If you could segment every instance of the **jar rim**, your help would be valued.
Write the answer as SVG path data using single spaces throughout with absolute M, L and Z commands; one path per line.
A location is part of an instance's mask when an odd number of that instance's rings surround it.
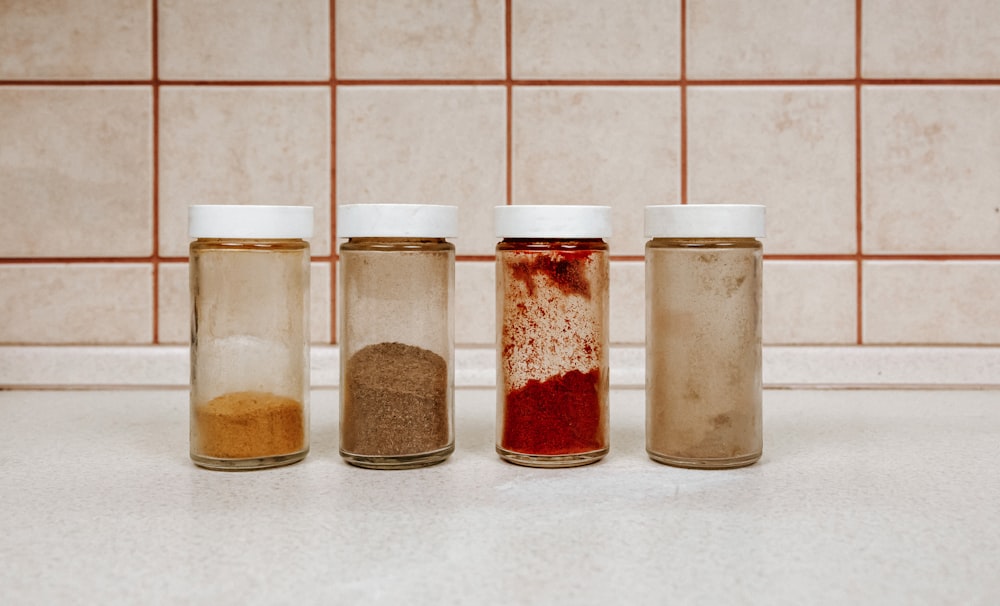
M 508 205 L 494 207 L 494 225 L 496 237 L 503 238 L 581 239 L 606 238 L 612 236 L 611 206 L 543 204 L 541 205 Z
M 644 232 L 646 237 L 655 238 L 710 238 L 714 237 L 733 238 L 761 238 L 766 236 L 765 220 L 766 216 L 766 207 L 762 205 L 742 204 L 673 204 L 648 206 L 644 210 Z
M 352 204 L 337 206 L 337 238 L 372 237 L 405 237 L 444 238 L 455 237 L 458 232 L 458 206 L 423 204 L 379 204 Z
M 190 238 L 212 238 L 283 239 L 304 239 L 313 237 L 314 211 L 313 206 L 223 204 L 221 205 L 191 205 L 188 210 L 188 232 Z

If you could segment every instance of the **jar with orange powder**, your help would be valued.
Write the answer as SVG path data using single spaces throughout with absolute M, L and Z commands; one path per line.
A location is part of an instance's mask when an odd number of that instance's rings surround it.
M 313 207 L 297 206 L 200 205 L 189 208 L 190 264 L 191 312 L 190 457 L 198 466 L 222 470 L 253 469 L 285 465 L 302 460 L 308 452 L 309 342 L 309 277 L 310 249 L 305 239 L 313 234 Z

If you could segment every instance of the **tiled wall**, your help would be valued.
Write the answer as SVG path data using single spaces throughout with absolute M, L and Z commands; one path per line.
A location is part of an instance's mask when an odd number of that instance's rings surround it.
M 643 341 L 642 206 L 682 202 L 756 202 L 769 206 L 770 236 L 766 241 L 765 340 L 783 344 L 1000 344 L 1000 3 L 990 0 L 87 0 L 4 0 L 0 10 L 0 343 L 183 343 L 187 341 L 186 206 L 193 203 L 279 203 L 315 205 L 313 336 L 318 343 L 335 341 L 335 204 L 403 201 L 460 205 L 457 335 L 462 344 L 490 344 L 494 338 L 491 206 L 507 203 L 600 203 L 614 205 L 612 338 L 617 344 Z

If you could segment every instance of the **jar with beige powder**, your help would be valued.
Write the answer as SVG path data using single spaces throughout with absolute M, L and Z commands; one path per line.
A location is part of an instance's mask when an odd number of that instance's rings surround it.
M 646 247 L 646 449 L 652 460 L 674 466 L 694 468 L 731 468 L 754 464 L 762 454 L 761 309 L 762 279 L 762 245 L 758 239 L 765 235 L 765 206 L 709 204 L 651 206 L 645 208 L 645 235 L 651 238 Z

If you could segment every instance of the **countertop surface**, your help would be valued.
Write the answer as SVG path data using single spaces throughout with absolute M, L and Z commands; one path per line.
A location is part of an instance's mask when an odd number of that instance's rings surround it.
M 138 603 L 591 604 L 738 603 L 797 604 L 1000 604 L 1000 391 L 766 391 L 765 396 L 765 454 L 755 467 L 724 471 L 683 470 L 652 463 L 643 452 L 643 391 L 621 390 L 612 393 L 612 452 L 601 464 L 559 471 L 523 468 L 501 462 L 493 452 L 493 390 L 456 391 L 457 449 L 450 460 L 436 467 L 405 471 L 370 471 L 347 466 L 337 455 L 337 391 L 319 389 L 312 394 L 312 453 L 298 465 L 255 472 L 213 472 L 196 468 L 187 457 L 188 399 L 184 390 L 0 391 L 0 601 L 4 604 Z

